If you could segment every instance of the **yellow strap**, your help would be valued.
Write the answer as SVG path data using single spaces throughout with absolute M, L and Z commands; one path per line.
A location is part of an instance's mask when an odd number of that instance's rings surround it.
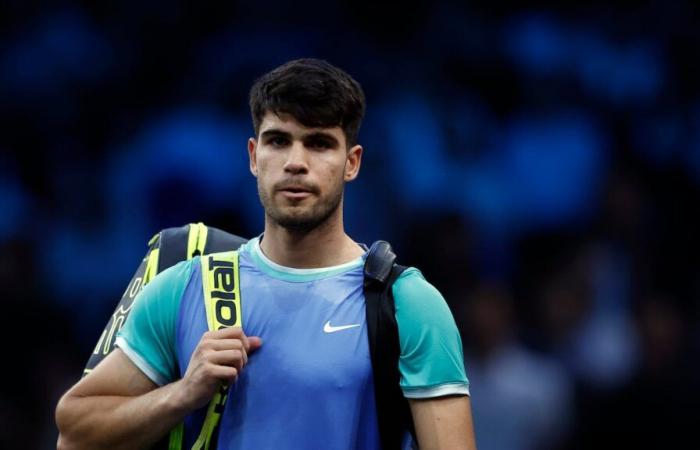
M 203 255 L 207 239 L 208 229 L 202 222 L 189 225 L 187 255 L 187 259 L 192 258 L 196 254 Z
M 179 423 L 170 433 L 168 446 L 168 450 L 182 450 L 182 443 L 183 439 L 184 429 L 183 423 Z
M 201 258 L 202 268 L 202 276 L 205 306 L 209 330 L 218 330 L 226 327 L 241 326 L 241 318 L 239 280 L 239 269 L 238 252 L 231 251 L 208 255 Z
M 149 239 L 148 245 L 149 247 L 153 246 L 153 245 L 160 237 L 160 232 L 155 234 L 154 234 L 150 240 Z
M 242 325 L 238 251 L 232 251 L 203 256 L 201 260 L 204 300 L 208 326 L 209 330 L 217 330 L 228 327 Z M 203 425 L 197 440 L 191 450 L 208 450 L 214 431 L 220 420 L 228 394 L 228 386 L 222 384 L 209 405 Z
M 208 229 L 202 222 L 189 224 L 188 234 L 187 251 L 186 257 L 188 261 L 197 255 L 203 255 L 207 239 Z M 169 438 L 169 450 L 182 450 L 184 428 L 181 422 L 177 427 L 171 430 Z M 155 257 L 154 276 L 157 269 L 157 254 Z M 208 434 L 209 437 L 212 433 L 213 429 Z M 210 417 L 208 413 L 207 419 Z M 148 268 L 146 273 L 149 273 Z M 153 240 L 149 244 L 153 242 Z
M 144 286 L 148 283 L 157 275 L 159 255 L 159 248 L 155 248 L 149 254 L 146 268 L 143 279 L 143 284 Z
M 154 235 L 151 239 L 148 244 L 150 248 L 149 252 L 146 256 L 147 260 L 146 267 L 143 278 L 140 288 L 142 288 L 156 276 L 158 272 L 159 252 L 159 247 L 153 248 L 160 238 L 160 232 Z

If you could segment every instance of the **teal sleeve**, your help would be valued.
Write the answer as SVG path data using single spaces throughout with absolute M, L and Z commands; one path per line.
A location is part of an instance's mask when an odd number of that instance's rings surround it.
M 393 289 L 401 351 L 399 366 L 401 374 L 401 389 L 407 398 L 427 398 L 459 394 L 469 394 L 469 386 L 464 364 L 461 338 L 450 309 L 439 291 L 429 283 L 417 269 L 409 268 L 394 282 Z
M 157 275 L 135 298 L 131 311 L 124 325 L 117 335 L 116 343 L 139 369 L 158 385 L 164 385 L 176 378 L 176 361 L 175 332 L 180 302 L 184 291 L 192 272 L 193 266 L 199 257 L 191 260 L 180 262 Z

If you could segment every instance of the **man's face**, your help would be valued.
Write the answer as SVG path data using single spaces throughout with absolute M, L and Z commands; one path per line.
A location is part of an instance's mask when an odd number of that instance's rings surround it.
M 362 149 L 359 145 L 347 149 L 345 135 L 340 127 L 324 128 L 306 128 L 289 115 L 267 112 L 261 122 L 258 139 L 249 139 L 250 170 L 256 176 L 259 195 L 268 218 L 285 228 L 296 231 L 307 232 L 326 222 L 332 215 L 341 213 L 344 183 L 353 180 L 359 172 Z

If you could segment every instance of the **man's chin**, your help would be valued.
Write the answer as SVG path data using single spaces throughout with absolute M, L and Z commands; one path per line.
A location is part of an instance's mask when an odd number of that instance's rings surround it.
M 309 220 L 305 220 L 294 218 L 287 218 L 276 221 L 280 226 L 288 231 L 298 233 L 306 233 L 311 231 L 315 229 L 320 225 L 320 221 Z
M 299 233 L 309 232 L 315 229 L 327 220 L 329 218 L 317 215 L 309 214 L 308 211 L 293 211 L 286 210 L 288 211 L 278 211 L 274 214 L 270 215 L 270 217 L 275 223 L 289 231 Z
M 329 220 L 339 208 L 341 204 L 339 197 L 338 201 L 330 203 L 309 203 L 305 201 L 291 204 L 281 204 L 277 203 L 266 209 L 266 214 L 270 220 L 281 227 L 291 232 L 300 233 L 306 233 L 314 230 L 318 228 L 329 221 Z

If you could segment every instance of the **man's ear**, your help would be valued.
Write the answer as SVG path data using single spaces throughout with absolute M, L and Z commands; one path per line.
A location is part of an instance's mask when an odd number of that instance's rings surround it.
M 361 160 L 363 149 L 361 145 L 355 145 L 347 152 L 347 156 L 345 168 L 344 179 L 347 182 L 354 180 L 358 176 L 361 164 Z
M 250 172 L 257 178 L 257 163 L 256 159 L 257 141 L 251 137 L 248 141 L 249 166 Z

